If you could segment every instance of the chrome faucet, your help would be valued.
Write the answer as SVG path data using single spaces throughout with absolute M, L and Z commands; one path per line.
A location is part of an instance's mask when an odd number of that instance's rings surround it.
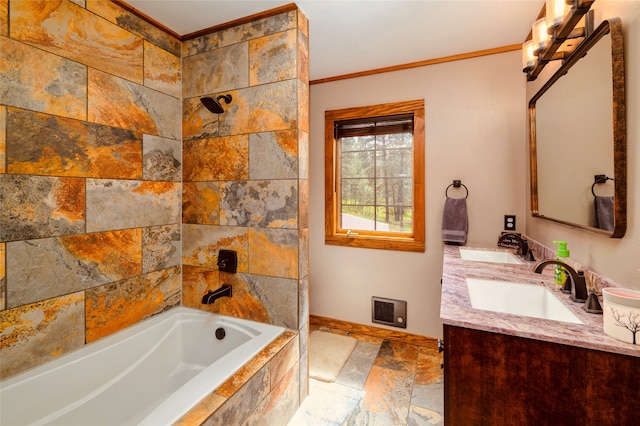
M 202 304 L 212 304 L 216 300 L 222 297 L 232 297 L 232 286 L 228 284 L 223 284 L 220 288 L 214 291 L 210 290 L 203 296 L 202 300 Z
M 588 296 L 584 271 L 577 271 L 567 264 L 557 260 L 546 260 L 539 263 L 535 266 L 533 271 L 536 273 L 541 273 L 544 268 L 548 265 L 553 264 L 561 266 L 568 274 L 571 281 L 571 294 L 570 299 L 575 302 L 583 303 L 586 302 Z

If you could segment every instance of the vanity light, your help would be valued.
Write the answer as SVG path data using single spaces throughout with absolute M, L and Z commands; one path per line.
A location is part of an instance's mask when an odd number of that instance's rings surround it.
M 533 52 L 533 40 L 528 40 L 523 44 L 522 51 L 522 57 L 523 71 L 526 72 L 534 67 L 536 61 L 536 57 Z
M 524 59 L 528 48 L 527 43 L 523 44 L 523 72 L 527 73 L 527 81 L 535 80 L 547 63 L 553 60 L 566 59 L 570 53 L 558 51 L 567 39 L 575 39 L 586 38 L 593 29 L 593 13 L 588 13 L 591 6 L 596 0 L 546 0 L 544 16 L 533 23 L 532 28 L 532 41 L 534 60 Z M 584 27 L 574 28 L 584 18 Z M 572 48 L 578 47 L 580 40 L 573 44 Z
M 563 21 L 565 16 L 568 12 L 570 8 L 565 0 L 546 0 L 546 16 L 548 32 L 552 32 L 561 25 Z
M 532 34 L 533 50 L 534 54 L 539 54 L 547 45 L 550 40 L 549 34 L 547 32 L 547 25 L 546 18 L 541 18 L 534 22 L 532 26 Z

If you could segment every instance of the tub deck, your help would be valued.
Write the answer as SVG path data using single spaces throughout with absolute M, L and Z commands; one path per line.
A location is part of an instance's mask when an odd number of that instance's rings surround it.
M 275 339 L 283 333 L 284 328 L 240 319 L 222 316 L 184 307 L 178 307 L 101 340 L 49 363 L 0 383 L 1 424 L 100 425 L 167 424 L 176 422 Z M 226 330 L 226 337 L 219 341 L 215 336 L 215 330 L 220 327 Z

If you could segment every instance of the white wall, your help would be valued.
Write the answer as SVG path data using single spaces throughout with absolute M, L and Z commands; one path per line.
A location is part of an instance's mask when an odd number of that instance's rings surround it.
M 626 73 L 627 178 L 627 230 L 623 239 L 612 239 L 584 231 L 579 230 L 537 218 L 529 217 L 526 226 L 526 234 L 548 246 L 553 247 L 552 240 L 564 240 L 568 242 L 572 258 L 615 281 L 621 286 L 640 290 L 640 226 L 638 222 L 640 215 L 640 119 L 640 43 L 640 1 L 598 0 L 592 7 L 595 13 L 595 26 L 599 25 L 604 19 L 619 17 L 623 25 Z M 550 77 L 554 67 L 547 67 L 536 81 L 527 84 L 527 100 L 535 94 L 540 86 Z
M 521 52 L 510 52 L 477 58 L 311 86 L 310 177 L 310 314 L 364 324 L 381 326 L 371 323 L 371 296 L 408 300 L 407 332 L 435 337 L 442 335 L 439 316 L 443 245 L 440 231 L 446 187 L 455 179 L 460 179 L 468 187 L 469 235 L 467 245 L 495 246 L 503 225 L 503 215 L 517 214 L 518 232 L 524 232 L 526 196 L 526 165 L 525 78 L 521 71 Z M 409 100 L 425 99 L 426 253 L 415 253 L 330 246 L 324 243 L 324 111 L 329 110 Z M 458 195 L 450 189 L 451 196 Z

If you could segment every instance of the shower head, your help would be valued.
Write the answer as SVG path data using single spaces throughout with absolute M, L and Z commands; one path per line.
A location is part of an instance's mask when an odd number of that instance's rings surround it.
M 224 112 L 224 110 L 220 102 L 221 99 L 223 99 L 227 105 L 232 101 L 232 97 L 229 93 L 228 95 L 223 95 L 219 96 L 215 99 L 208 97 L 204 97 L 200 99 L 203 105 L 210 111 L 215 114 L 220 114 Z

